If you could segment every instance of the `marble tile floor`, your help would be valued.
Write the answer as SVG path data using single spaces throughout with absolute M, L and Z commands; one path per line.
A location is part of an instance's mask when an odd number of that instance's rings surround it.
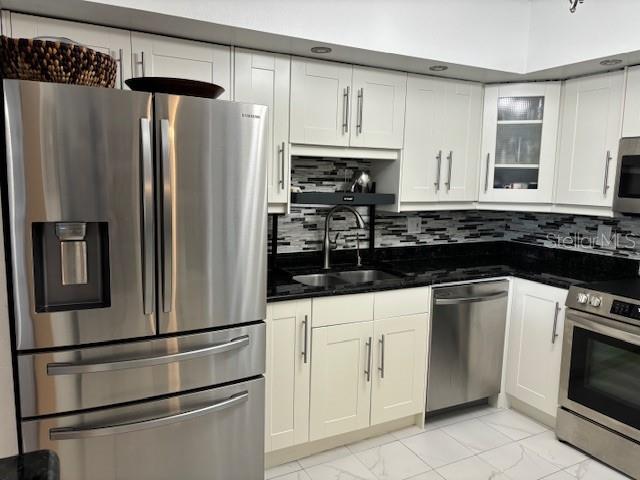
M 411 427 L 353 444 L 324 452 L 267 470 L 265 480 L 538 480 L 623 480 L 628 478 L 580 452 L 558 441 L 552 430 L 513 410 L 503 410 L 485 406 L 479 406 L 435 417 L 428 422 L 424 429 Z

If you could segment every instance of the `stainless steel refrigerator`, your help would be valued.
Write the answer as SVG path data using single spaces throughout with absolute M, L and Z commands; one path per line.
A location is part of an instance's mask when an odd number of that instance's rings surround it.
M 6 176 L 3 191 L 6 248 L 9 254 L 10 304 L 17 369 L 21 444 L 25 452 L 48 447 L 59 454 L 63 480 L 160 480 L 165 479 L 254 480 L 263 479 L 265 327 L 266 299 L 266 166 L 263 156 L 266 137 L 266 107 L 207 99 L 12 80 L 3 81 Z

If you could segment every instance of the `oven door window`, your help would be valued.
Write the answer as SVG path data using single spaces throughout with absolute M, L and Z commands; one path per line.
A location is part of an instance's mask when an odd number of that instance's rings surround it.
M 620 175 L 618 193 L 618 198 L 640 198 L 640 155 L 626 155 L 621 157 Z
M 640 346 L 629 343 L 579 327 L 574 327 L 568 393 L 569 399 L 609 417 L 640 430 Z

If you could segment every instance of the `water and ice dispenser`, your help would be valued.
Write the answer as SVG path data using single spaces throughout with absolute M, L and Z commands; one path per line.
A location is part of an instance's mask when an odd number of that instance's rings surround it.
M 34 265 L 36 312 L 52 312 L 106 307 L 110 306 L 108 222 L 35 222 L 33 226 Z

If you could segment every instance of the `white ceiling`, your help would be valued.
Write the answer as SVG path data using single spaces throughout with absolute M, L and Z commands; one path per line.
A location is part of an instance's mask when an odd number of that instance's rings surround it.
M 623 60 L 622 66 L 640 63 L 640 36 L 636 33 L 640 12 L 640 0 L 585 0 L 574 15 L 568 12 L 569 2 L 564 0 L 222 0 L 0 0 L 2 8 L 214 42 L 316 57 L 308 49 L 319 44 L 331 46 L 334 51 L 322 58 L 430 74 L 428 67 L 438 63 L 450 66 L 443 76 L 490 82 L 565 78 L 605 70 L 599 63 L 601 59 L 614 56 Z

